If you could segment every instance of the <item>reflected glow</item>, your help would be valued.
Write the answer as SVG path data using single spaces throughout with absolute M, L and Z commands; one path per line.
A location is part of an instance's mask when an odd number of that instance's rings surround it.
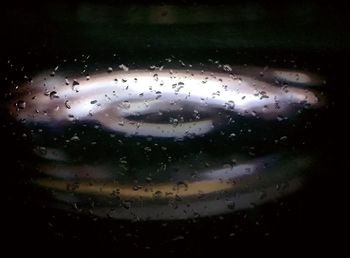
M 295 191 L 301 184 L 302 180 L 296 176 L 290 177 L 291 174 L 299 174 L 310 166 L 310 158 L 298 157 L 291 160 L 287 157 L 275 155 L 252 160 L 246 163 L 240 163 L 230 168 L 207 168 L 200 172 L 198 180 L 190 179 L 188 174 L 186 180 L 175 182 L 151 183 L 138 184 L 137 188 L 132 184 L 119 183 L 112 179 L 117 178 L 111 167 L 63 166 L 58 170 L 53 166 L 43 167 L 45 173 L 54 177 L 48 178 L 42 177 L 33 182 L 38 186 L 43 187 L 53 192 L 58 206 L 61 202 L 68 204 L 67 209 L 69 209 L 71 203 L 82 203 L 84 208 L 84 200 L 98 198 L 100 204 L 94 208 L 96 213 L 103 217 L 111 211 L 106 210 L 109 202 L 113 201 L 133 203 L 129 213 L 125 214 L 125 208 L 114 204 L 111 208 L 114 218 L 130 218 L 135 215 L 143 219 L 181 219 L 193 217 L 192 209 L 196 206 L 196 210 L 201 212 L 202 216 L 232 212 L 231 206 L 226 203 L 227 198 L 236 205 L 235 210 L 249 208 L 252 203 L 259 204 L 274 199 L 278 196 Z M 170 205 L 175 199 L 182 208 L 182 214 L 178 213 L 177 209 Z M 288 187 L 279 190 L 276 185 L 285 183 L 288 182 Z M 270 163 L 270 167 L 267 171 L 262 165 Z M 184 204 L 192 204 L 188 207 Z M 171 176 L 170 171 L 166 172 Z M 263 199 L 261 193 L 265 195 Z M 78 177 L 75 175 L 83 175 Z
M 303 72 L 293 71 L 281 70 L 277 70 L 273 73 L 276 78 L 276 79 L 284 81 L 288 83 L 292 83 L 310 85 L 317 84 L 321 84 L 321 80 L 315 76 L 313 76 Z
M 101 183 L 103 184 L 96 183 L 92 184 L 89 182 L 79 181 L 79 187 L 75 192 L 78 194 L 86 194 L 108 196 L 112 197 L 114 192 L 118 191 L 117 195 L 121 198 L 131 198 L 154 199 L 156 194 L 157 198 L 168 199 L 174 198 L 176 195 L 181 198 L 191 197 L 195 197 L 201 194 L 207 194 L 232 189 L 232 182 L 228 181 L 211 180 L 213 181 L 204 181 L 189 183 L 185 188 L 184 186 L 180 187 L 175 184 L 160 184 L 144 188 L 136 191 L 133 189 L 133 185 L 122 185 L 110 183 Z M 51 189 L 63 191 L 67 189 L 67 182 L 58 180 L 48 179 L 39 179 L 37 182 L 38 185 Z
M 149 219 L 154 220 L 185 219 L 197 217 L 223 214 L 273 200 L 298 189 L 302 184 L 304 171 L 312 166 L 314 157 L 304 149 L 298 150 L 297 142 L 290 150 L 290 145 L 284 145 L 290 135 L 297 131 L 299 115 L 303 109 L 316 109 L 325 105 L 316 88 L 307 87 L 320 84 L 316 75 L 298 72 L 297 80 L 294 71 L 279 69 L 264 70 L 263 76 L 259 75 L 261 68 L 253 67 L 242 71 L 241 75 L 234 75 L 235 67 L 228 73 L 174 70 L 151 71 L 126 69 L 122 71 L 91 74 L 89 78 L 66 79 L 65 75 L 48 77 L 44 74 L 35 77 L 30 85 L 26 84 L 9 105 L 10 113 L 30 131 L 36 175 L 30 180 L 36 187 L 47 190 L 48 206 L 66 210 L 90 211 L 92 200 L 95 216 L 119 219 Z M 287 82 L 288 86 L 282 84 L 277 79 Z
M 113 169 L 108 167 L 74 166 L 45 166 L 41 168 L 41 171 L 48 175 L 56 177 L 61 179 L 38 179 L 36 182 L 37 184 L 51 189 L 64 191 L 67 190 L 67 185 L 71 182 L 68 180 L 75 180 L 79 183 L 79 187 L 74 191 L 77 193 L 99 195 L 111 197 L 116 190 L 118 190 L 118 196 L 124 198 L 145 198 L 147 199 L 154 198 L 154 193 L 158 192 L 162 192 L 161 198 L 172 198 L 176 195 L 180 197 L 188 197 L 195 196 L 199 194 L 211 194 L 221 191 L 233 189 L 238 186 L 232 180 L 249 176 L 257 172 L 254 164 L 242 164 L 231 168 L 213 169 L 207 172 L 201 172 L 200 180 L 192 182 L 188 181 L 180 184 L 176 183 L 167 183 L 146 185 L 141 187 L 136 191 L 133 185 L 125 185 L 113 182 L 116 177 L 113 177 Z M 100 182 L 101 178 L 106 180 Z M 254 161 L 258 163 L 260 161 Z
M 200 135 L 208 133 L 214 128 L 213 124 L 221 119 L 216 114 L 223 111 L 228 113 L 251 117 L 253 113 L 264 119 L 276 119 L 278 115 L 293 116 L 296 110 L 306 105 L 313 107 L 320 105 L 316 92 L 308 89 L 292 86 L 286 90 L 277 85 L 245 75 L 239 77 L 224 73 L 210 73 L 194 71 L 188 72 L 179 70 L 173 71 L 164 70 L 155 72 L 140 70 L 117 72 L 110 74 L 100 74 L 92 75 L 90 81 L 83 78 L 77 79 L 76 85 L 66 85 L 63 77 L 56 76 L 48 79 L 42 75 L 34 78 L 30 90 L 31 95 L 19 98 L 26 102 L 26 108 L 17 113 L 17 118 L 33 122 L 49 123 L 51 125 L 66 123 L 72 120 L 95 121 L 113 131 L 125 134 L 144 136 L 182 138 L 189 135 Z M 282 71 L 276 71 L 275 75 L 292 80 L 291 76 L 292 72 Z M 310 83 L 310 78 L 305 74 L 300 74 L 298 83 Z M 187 116 L 193 117 L 181 120 L 177 117 Z M 50 92 L 56 92 L 55 97 L 50 97 Z M 169 121 L 178 115 L 175 120 Z

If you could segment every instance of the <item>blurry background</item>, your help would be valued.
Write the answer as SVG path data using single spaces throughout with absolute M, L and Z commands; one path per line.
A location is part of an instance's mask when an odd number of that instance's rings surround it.
M 322 1 L 268 1 L 264 3 L 249 1 L 239 1 L 229 4 L 222 2 L 153 1 L 152 3 L 139 1 L 47 1 L 47 3 L 11 2 L 2 9 L 0 18 L 1 38 L 0 61 L 1 98 L 4 102 L 14 86 L 43 69 L 52 69 L 63 63 L 81 67 L 81 71 L 107 63 L 125 64 L 132 68 L 162 64 L 166 58 L 171 58 L 180 63 L 209 63 L 209 59 L 241 65 L 251 65 L 292 68 L 315 72 L 327 79 L 326 92 L 331 100 L 324 127 L 318 129 L 319 147 L 326 157 L 315 171 L 310 171 L 313 175 L 304 190 L 274 203 L 224 216 L 187 221 L 169 222 L 120 222 L 107 219 L 103 220 L 55 211 L 33 205 L 26 188 L 28 180 L 27 172 L 22 163 L 25 158 L 26 147 L 19 144 L 18 136 L 5 111 L 1 107 L 1 140 L 4 152 L 1 157 L 2 194 L 2 232 L 7 247 L 15 252 L 22 248 L 34 254 L 43 252 L 43 246 L 50 247 L 53 252 L 88 254 L 93 251 L 99 253 L 111 252 L 124 253 L 129 255 L 150 254 L 169 256 L 202 254 L 208 251 L 234 252 L 243 249 L 239 244 L 241 240 L 251 243 L 258 239 L 281 240 L 291 249 L 303 242 L 308 245 L 308 239 L 327 242 L 331 237 L 337 236 L 342 224 L 344 189 L 341 184 L 347 171 L 340 146 L 347 146 L 348 130 L 345 124 L 349 91 L 347 75 L 348 70 L 350 38 L 348 34 L 349 21 L 347 8 L 334 2 Z

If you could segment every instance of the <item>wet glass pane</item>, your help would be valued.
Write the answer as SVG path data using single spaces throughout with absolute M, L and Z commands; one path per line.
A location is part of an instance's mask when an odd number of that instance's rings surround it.
M 9 4 L 0 19 L 3 36 L 0 54 L 1 114 L 3 205 L 8 243 L 29 246 L 28 252 L 35 253 L 35 242 L 63 251 L 94 252 L 102 245 L 104 252 L 169 256 L 202 254 L 217 249 L 227 253 L 246 237 L 264 239 L 281 238 L 321 238 L 332 235 L 336 217 L 333 213 L 340 195 L 337 183 L 342 181 L 345 170 L 341 168 L 338 143 L 346 146 L 346 100 L 349 96 L 346 69 L 341 60 L 348 60 L 350 38 L 346 35 L 348 18 L 342 6 L 329 3 L 317 4 L 313 2 L 261 3 L 240 1 L 236 3 L 210 2 L 199 3 L 170 1 L 149 3 L 139 1 L 129 2 L 58 1 L 39 4 Z

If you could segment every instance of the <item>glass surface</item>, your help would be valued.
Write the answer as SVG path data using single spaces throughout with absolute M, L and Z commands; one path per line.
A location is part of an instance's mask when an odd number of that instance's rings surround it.
M 63 1 L 41 4 L 13 4 L 6 7 L 0 20 L 3 37 L 1 45 L 1 138 L 4 147 L 1 156 L 5 221 L 9 244 L 29 245 L 28 253 L 36 253 L 35 242 L 63 251 L 73 251 L 83 254 L 101 251 L 132 255 L 196 255 L 215 250 L 229 251 L 245 238 L 325 239 L 332 234 L 338 217 L 332 213 L 343 213 L 337 204 L 344 194 L 338 185 L 345 177 L 338 145 L 347 145 L 346 105 L 349 94 L 346 68 L 342 62 L 348 60 L 350 37 L 346 34 L 348 17 L 342 6 L 329 3 L 317 4 L 311 1 L 280 4 L 271 2 L 263 4 L 252 2 L 223 3 L 143 2 L 122 2 Z

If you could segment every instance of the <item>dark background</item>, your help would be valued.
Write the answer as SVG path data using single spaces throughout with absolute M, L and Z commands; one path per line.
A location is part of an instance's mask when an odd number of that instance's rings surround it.
M 89 64 L 96 66 L 110 62 L 123 63 L 135 68 L 152 64 L 157 65 L 170 55 L 189 63 L 207 62 L 208 58 L 226 63 L 295 68 L 318 73 L 327 78 L 325 93 L 329 99 L 329 106 L 319 127 L 314 128 L 314 145 L 323 155 L 303 190 L 283 199 L 257 208 L 217 217 L 175 222 L 128 222 L 98 219 L 49 209 L 35 204 L 28 185 L 28 171 L 23 165 L 28 147 L 18 138 L 19 130 L 7 115 L 3 104 L 1 108 L 1 140 L 3 151 L 1 155 L 1 196 L 1 230 L 3 247 L 12 253 L 25 252 L 29 254 L 47 255 L 60 253 L 84 255 L 112 253 L 123 255 L 190 256 L 194 255 L 227 253 L 233 255 L 239 252 L 251 252 L 258 243 L 273 247 L 284 245 L 286 253 L 306 246 L 316 253 L 335 244 L 334 253 L 342 247 L 342 234 L 347 232 L 345 209 L 348 203 L 346 190 L 348 132 L 347 128 L 349 89 L 349 21 L 347 8 L 334 1 L 268 1 L 263 3 L 250 1 L 222 2 L 155 1 L 151 4 L 140 1 L 98 1 L 54 1 L 45 3 L 11 2 L 2 9 L 0 19 L 1 38 L 0 61 L 1 100 L 4 104 L 14 86 L 42 69 L 52 69 L 66 59 L 71 65 L 82 66 L 81 55 L 90 55 Z

